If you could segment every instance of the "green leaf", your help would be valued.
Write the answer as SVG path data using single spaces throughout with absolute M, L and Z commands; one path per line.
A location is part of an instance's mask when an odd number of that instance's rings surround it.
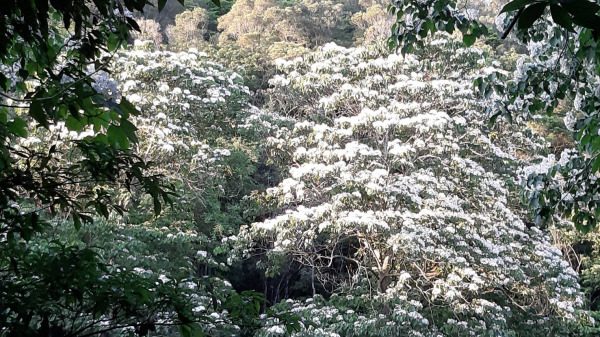
M 396 50 L 398 46 L 397 39 L 394 37 L 390 37 L 387 42 L 388 42 L 388 49 L 393 51 L 397 51 Z
M 159 196 L 153 196 L 153 206 L 155 215 L 159 216 L 162 211 L 162 205 L 158 197 Z
M 72 116 L 68 116 L 66 120 L 65 121 L 65 125 L 69 130 L 78 132 L 82 131 L 84 127 L 83 123 L 81 123 L 81 121 L 76 118 Z
M 139 26 L 135 20 L 135 19 L 128 17 L 127 16 L 126 20 L 128 24 L 131 28 L 132 29 L 138 32 L 142 31 L 141 30 Z
M 129 140 L 123 128 L 115 125 L 111 125 L 108 129 L 106 134 L 108 142 L 114 147 L 120 149 L 125 149 L 129 148 Z
M 100 202 L 96 202 L 94 205 L 96 212 L 106 218 L 110 217 L 109 216 L 109 212 L 108 209 L 106 205 Z
M 572 32 L 574 32 L 574 31 L 571 18 L 566 10 L 558 5 L 554 4 L 553 3 L 550 7 L 552 17 L 554 22 L 560 26 Z
M 584 15 L 588 16 L 597 14 L 600 10 L 600 6 L 594 2 L 585 0 L 574 0 L 570 1 L 562 1 L 561 4 L 570 12 L 575 16 Z
M 107 41 L 107 46 L 109 51 L 114 51 L 118 49 L 120 47 L 122 40 L 120 36 L 118 34 L 112 33 L 113 34 L 109 34 Z
M 499 111 L 495 113 L 490 117 L 488 124 L 488 127 L 492 127 L 496 122 L 498 117 L 502 114 L 502 111 Z
M 0 89 L 1 87 L 4 91 L 8 91 L 8 86 L 10 82 L 9 81 L 7 77 L 2 73 L 0 73 Z
M 78 230 L 81 228 L 81 219 L 77 213 L 73 213 L 73 215 L 72 216 L 75 229 Z
M 158 0 L 158 10 L 161 11 L 163 10 L 167 2 L 167 0 Z
M 514 0 L 503 7 L 500 13 L 502 13 L 514 11 L 522 8 L 529 4 L 530 4 L 536 1 L 537 0 Z
M 583 0 L 575 0 L 570 2 L 566 2 L 562 4 L 563 8 L 567 10 L 572 15 L 572 19 L 573 23 L 583 27 L 595 30 L 600 30 L 600 18 L 596 15 L 600 9 L 600 6 L 595 3 L 589 1 Z
M 39 100 L 33 100 L 30 105 L 29 111 L 29 115 L 33 117 L 37 122 L 45 128 L 47 129 L 49 128 L 49 124 L 47 116 L 41 103 Z
M 546 3 L 536 3 L 524 9 L 518 20 L 518 30 L 526 30 L 530 28 L 536 20 L 540 18 L 544 12 L 545 9 L 548 4 Z
M 120 123 L 120 127 L 123 131 L 129 140 L 134 143 L 137 143 L 138 139 L 136 135 L 137 128 L 128 120 L 126 119 L 122 119 Z
M 473 86 L 481 93 L 483 92 L 483 88 L 484 84 L 483 78 L 479 77 L 475 79 L 473 83 Z
M 0 107 L 0 123 L 5 124 L 8 122 L 8 109 L 4 107 Z
M 594 160 L 592 167 L 592 172 L 598 172 L 598 171 L 600 168 L 600 157 L 596 157 Z
M 27 137 L 28 134 L 27 129 L 27 125 L 26 121 L 21 118 L 17 117 L 12 121 L 7 123 L 7 127 L 10 132 L 15 135 L 21 137 Z
M 468 47 L 472 46 L 474 44 L 476 40 L 476 36 L 473 34 L 464 34 L 463 37 L 463 43 Z
M 124 97 L 120 100 L 119 106 L 125 118 L 128 118 L 129 115 L 133 115 L 136 116 L 140 114 L 139 110 L 130 102 Z

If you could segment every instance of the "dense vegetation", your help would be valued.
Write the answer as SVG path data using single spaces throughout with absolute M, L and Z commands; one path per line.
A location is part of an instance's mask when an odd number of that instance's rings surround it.
M 96 0 L 87 2 L 31 0 L 0 9 L 0 259 L 0 336 L 493 336 L 597 336 L 600 310 L 600 229 L 596 228 L 597 204 L 598 139 L 596 46 L 600 6 L 580 0 L 588 14 L 568 4 L 515 0 L 496 18 L 505 3 L 465 4 L 446 0 L 420 1 L 340 0 L 278 0 L 192 1 Z

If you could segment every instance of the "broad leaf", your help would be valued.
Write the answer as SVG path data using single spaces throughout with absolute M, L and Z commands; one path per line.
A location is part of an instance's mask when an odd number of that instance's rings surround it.
M 476 39 L 476 36 L 472 34 L 464 34 L 463 37 L 463 42 L 466 46 L 470 47 L 471 46 L 475 43 Z
M 27 129 L 27 125 L 26 121 L 21 118 L 17 117 L 12 121 L 7 123 L 7 127 L 10 132 L 15 135 L 21 137 L 27 137 L 28 134 Z
M 510 12 L 524 8 L 527 5 L 535 2 L 537 0 L 514 0 L 503 7 L 500 13 Z
M 518 29 L 522 30 L 526 30 L 530 28 L 536 20 L 540 18 L 544 12 L 545 9 L 548 4 L 546 3 L 536 3 L 524 9 L 520 16 L 518 20 Z
M 49 127 L 48 117 L 44 110 L 43 106 L 39 100 L 33 100 L 30 105 L 29 113 L 39 124 L 48 129 Z
M 560 6 L 555 4 L 550 5 L 551 13 L 554 22 L 560 26 L 572 32 L 574 32 L 572 20 L 570 16 L 566 10 Z

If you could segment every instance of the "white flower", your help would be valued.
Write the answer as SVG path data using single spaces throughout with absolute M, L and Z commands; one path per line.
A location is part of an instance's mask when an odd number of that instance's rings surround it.
M 196 252 L 196 256 L 202 257 L 205 258 L 209 255 L 208 254 L 206 251 L 200 250 Z
M 161 83 L 158 88 L 159 92 L 165 93 L 169 92 L 170 88 L 169 88 L 168 84 L 164 83 Z

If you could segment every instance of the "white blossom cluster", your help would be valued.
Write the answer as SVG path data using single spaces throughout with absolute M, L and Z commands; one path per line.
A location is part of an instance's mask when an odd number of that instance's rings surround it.
M 233 153 L 231 138 L 252 135 L 257 128 L 261 128 L 262 116 L 250 122 L 245 117 L 254 116 L 255 109 L 248 104 L 249 90 L 243 83 L 241 76 L 210 60 L 205 53 L 192 50 L 185 52 L 175 52 L 134 49 L 119 53 L 114 61 L 114 75 L 121 93 L 141 111 L 141 115 L 132 117 L 140 140 L 137 151 L 143 158 L 157 163 L 156 172 L 162 174 L 175 181 L 179 181 L 186 192 L 180 202 L 185 202 L 184 197 L 197 197 L 201 190 L 211 184 L 214 179 L 221 179 L 222 170 L 226 169 L 224 162 Z M 195 195 L 188 191 L 196 191 Z
M 250 91 L 243 83 L 241 76 L 225 69 L 220 65 L 209 60 L 206 54 L 193 50 L 187 52 L 147 51 L 135 49 L 119 54 L 115 61 L 115 75 L 120 85 L 121 92 L 129 100 L 144 111 L 146 116 L 160 120 L 169 118 L 197 122 L 197 127 L 202 122 L 215 121 L 213 128 L 218 132 L 223 132 L 220 125 L 235 119 L 241 108 L 231 108 L 237 105 L 245 106 Z M 182 129 L 188 125 L 181 125 Z
M 134 49 L 121 51 L 114 57 L 112 77 L 103 72 L 96 75 L 94 83 L 103 93 L 117 101 L 122 97 L 133 103 L 142 114 L 128 118 L 135 125 L 138 142 L 134 149 L 143 159 L 157 163 L 154 173 L 158 173 L 180 182 L 187 188 L 200 188 L 198 181 L 206 181 L 206 175 L 219 175 L 218 165 L 232 153 L 226 145 L 216 144 L 219 138 L 228 138 L 232 135 L 240 136 L 238 124 L 246 123 L 245 117 L 252 114 L 252 109 L 247 102 L 249 98 L 249 90 L 243 83 L 241 76 L 209 60 L 206 54 L 193 50 L 179 53 Z M 68 121 L 51 124 L 48 131 L 39 128 L 21 141 L 21 146 L 34 147 L 55 145 L 60 149 L 65 148 L 68 142 L 96 135 L 106 129 L 94 130 L 91 126 L 84 130 L 73 131 Z M 260 116 L 256 121 L 244 128 L 246 134 L 252 134 L 262 120 Z
M 539 150 L 542 144 L 522 126 L 496 125 L 493 130 L 488 128 L 482 103 L 476 100 L 471 89 L 472 80 L 485 64 L 481 49 L 450 49 L 451 41 L 436 41 L 447 50 L 436 55 L 379 55 L 366 49 L 350 49 L 329 45 L 306 57 L 278 63 L 281 73 L 271 81 L 272 108 L 298 117 L 296 124 L 267 139 L 274 152 L 289 158 L 289 172 L 279 185 L 264 192 L 267 203 L 275 209 L 273 216 L 242 229 L 238 241 L 239 249 L 248 256 L 263 253 L 266 259 L 286 258 L 302 264 L 316 276 L 314 281 L 331 288 L 335 294 L 363 292 L 363 308 L 352 314 L 324 302 L 318 305 L 292 301 L 290 306 L 302 315 L 305 326 L 296 336 L 479 336 L 483 335 L 510 336 L 527 331 L 530 336 L 543 336 L 577 318 L 583 302 L 576 274 L 542 230 L 525 227 L 522 211 L 513 197 L 515 177 L 511 172 L 525 163 L 521 159 Z M 276 321 L 268 321 L 263 332 L 266 337 L 284 333 Z M 368 300 L 380 304 L 366 308 Z

